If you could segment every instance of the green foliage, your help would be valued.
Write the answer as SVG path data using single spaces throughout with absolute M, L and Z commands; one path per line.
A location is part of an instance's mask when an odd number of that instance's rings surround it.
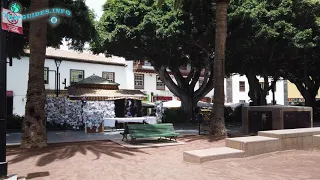
M 225 121 L 228 122 L 233 122 L 231 123 L 238 122 L 242 122 L 242 106 L 239 106 L 235 108 L 234 109 L 230 107 L 225 107 Z
M 10 130 L 21 130 L 22 124 L 24 117 L 25 116 L 20 116 L 16 114 L 12 114 L 14 115 L 9 115 L 7 118 L 7 129 Z
M 184 113 L 182 109 L 180 108 L 175 108 L 173 109 L 169 109 L 165 110 L 162 122 L 165 123 L 184 123 L 186 122 L 184 118 Z
M 71 48 L 77 50 L 81 51 L 83 48 L 85 42 L 88 42 L 95 37 L 96 33 L 94 25 L 94 16 L 92 12 L 87 7 L 84 0 L 50 0 L 49 8 L 59 7 L 63 8 L 68 9 L 72 12 L 72 17 L 59 16 L 61 23 L 57 27 L 53 28 L 48 23 L 47 42 L 47 46 L 53 46 L 55 47 L 62 44 L 62 39 L 71 40 Z M 15 57 L 20 57 L 23 53 L 23 49 L 28 46 L 29 28 L 29 21 L 23 21 L 24 35 L 20 35 L 12 33 L 13 46 L 13 50 L 12 55 Z M 25 1 L 21 2 L 22 6 L 27 8 L 21 13 L 29 13 L 30 9 L 30 0 Z
M 157 1 L 151 0 L 113 0 L 107 1 L 104 7 L 104 13 L 97 27 L 99 33 L 99 37 L 92 45 L 92 50 L 96 53 L 107 52 L 115 55 L 122 56 L 130 60 L 141 60 L 148 59 L 154 66 L 159 67 L 163 66 L 168 67 L 174 67 L 190 63 L 198 67 L 204 67 L 212 59 L 208 57 L 208 52 L 212 52 L 214 39 L 214 19 L 213 21 L 214 10 L 212 4 L 208 0 L 200 2 L 194 12 L 187 12 L 174 9 L 172 1 L 165 1 L 162 7 L 158 9 Z

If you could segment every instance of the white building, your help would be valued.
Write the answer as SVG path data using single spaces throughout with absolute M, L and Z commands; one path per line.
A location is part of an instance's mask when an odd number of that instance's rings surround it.
M 103 56 L 98 56 L 87 53 L 79 53 L 71 51 L 66 51 L 47 47 L 45 65 L 45 89 L 55 90 L 56 84 L 55 75 L 57 68 L 54 59 L 62 61 L 59 68 L 60 78 L 60 89 L 62 90 L 70 85 L 71 83 L 79 81 L 94 74 L 100 76 L 105 77 L 120 84 L 119 88 L 124 89 L 133 89 L 134 84 L 133 79 L 133 61 L 125 61 L 125 58 L 113 57 L 107 58 Z M 8 102 L 8 111 L 19 115 L 23 115 L 25 111 L 26 96 L 27 90 L 29 66 L 29 57 L 23 57 L 20 59 L 13 59 L 13 66 L 7 66 L 7 88 Z M 66 78 L 66 85 L 62 84 Z
M 125 59 L 113 56 L 108 58 L 104 56 L 93 55 L 88 53 L 80 53 L 72 51 L 68 51 L 59 49 L 47 48 L 45 63 L 45 88 L 48 90 L 56 90 L 56 83 L 55 76 L 57 68 L 55 62 L 61 60 L 61 63 L 59 67 L 60 81 L 59 85 L 61 90 L 69 86 L 72 82 L 77 82 L 94 74 L 103 77 L 120 84 L 119 89 L 138 89 L 146 93 L 151 101 L 176 99 L 176 98 L 161 81 L 151 66 L 147 61 L 142 66 L 136 66 L 133 61 L 125 61 Z M 8 114 L 14 114 L 23 115 L 25 111 L 29 66 L 29 57 L 24 57 L 20 59 L 13 59 L 13 66 L 8 66 L 7 73 L 7 85 L 8 107 Z M 250 91 L 246 76 L 235 75 L 225 80 L 226 103 L 230 103 L 249 102 L 248 91 Z M 277 104 L 284 104 L 284 81 L 277 81 L 275 97 Z M 213 94 L 213 90 L 205 96 L 204 101 L 211 101 Z M 272 95 L 271 91 L 267 97 L 267 102 L 271 103 L 272 99 Z M 201 77 L 199 81 L 196 85 L 195 89 L 197 89 L 202 82 Z M 183 72 L 188 73 L 188 68 L 180 70 Z M 65 79 L 67 84 L 63 84 Z
M 157 74 L 151 65 L 148 61 L 136 61 L 134 64 L 134 74 L 135 84 L 134 88 L 139 89 L 147 94 L 151 98 L 149 99 L 155 101 L 158 100 L 166 100 L 177 99 L 169 90 L 159 78 Z M 249 89 L 249 85 L 246 76 L 234 75 L 231 77 L 225 79 L 225 99 L 226 103 L 233 103 L 246 102 L 248 103 L 250 99 L 248 95 Z M 277 81 L 275 90 L 275 99 L 277 104 L 284 104 L 284 81 L 280 80 L 281 81 Z M 212 89 L 203 99 L 203 101 L 211 101 L 214 92 Z M 272 103 L 272 92 L 270 91 L 267 96 L 267 103 Z M 203 77 L 200 77 L 198 82 L 195 87 L 196 91 L 203 82 Z M 187 76 L 189 70 L 187 66 L 185 69 L 181 69 L 180 71 Z M 259 78 L 261 86 L 263 86 L 263 78 Z

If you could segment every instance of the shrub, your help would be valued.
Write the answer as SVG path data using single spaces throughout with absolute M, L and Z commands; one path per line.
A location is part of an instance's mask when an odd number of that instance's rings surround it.
M 167 123 L 183 123 L 185 122 L 184 118 L 184 114 L 182 109 L 180 108 L 176 108 L 174 109 L 169 109 L 165 110 L 163 117 L 163 118 L 162 122 Z
M 225 121 L 228 122 L 242 122 L 242 106 L 239 106 L 234 109 L 230 107 L 225 107 Z
M 24 116 L 20 116 L 16 114 L 12 114 L 14 115 L 9 115 L 7 118 L 7 129 L 14 130 L 21 130 L 22 126 L 22 121 L 23 123 Z

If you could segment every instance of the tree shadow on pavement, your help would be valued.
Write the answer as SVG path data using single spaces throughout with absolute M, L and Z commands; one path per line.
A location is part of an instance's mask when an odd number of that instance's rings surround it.
M 180 138 L 185 142 L 191 142 L 201 140 L 207 140 L 209 142 L 213 142 L 218 141 L 224 138 L 214 137 L 210 135 L 185 135 L 182 137 Z
M 123 155 L 127 155 L 134 156 L 138 153 L 149 154 L 145 152 L 135 148 L 126 148 L 119 145 L 113 142 L 109 141 L 93 141 L 89 142 L 64 143 L 56 144 L 49 144 L 48 147 L 43 148 L 39 149 L 34 149 L 24 150 L 17 148 L 8 148 L 7 152 L 7 156 L 15 156 L 8 162 L 12 164 L 20 162 L 30 158 L 34 158 L 39 157 L 36 166 L 45 166 L 56 161 L 68 159 L 74 156 L 79 153 L 85 156 L 88 152 L 93 153 L 97 159 L 104 155 L 110 156 L 115 158 L 122 159 L 124 158 Z

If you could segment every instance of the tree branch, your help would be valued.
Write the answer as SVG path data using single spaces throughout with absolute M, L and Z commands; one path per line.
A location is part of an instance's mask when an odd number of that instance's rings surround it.
M 180 88 L 175 84 L 170 76 L 166 70 L 167 69 L 163 66 L 159 68 L 155 68 L 156 72 L 158 73 L 159 77 L 165 84 L 172 93 L 176 96 L 180 98 L 181 98 L 181 88 Z
M 205 71 L 204 77 L 204 81 L 202 85 L 199 89 L 195 91 L 195 97 L 196 99 L 200 99 L 210 92 L 213 89 L 214 85 L 214 80 L 213 65 L 212 65 L 208 67 L 207 67 Z

